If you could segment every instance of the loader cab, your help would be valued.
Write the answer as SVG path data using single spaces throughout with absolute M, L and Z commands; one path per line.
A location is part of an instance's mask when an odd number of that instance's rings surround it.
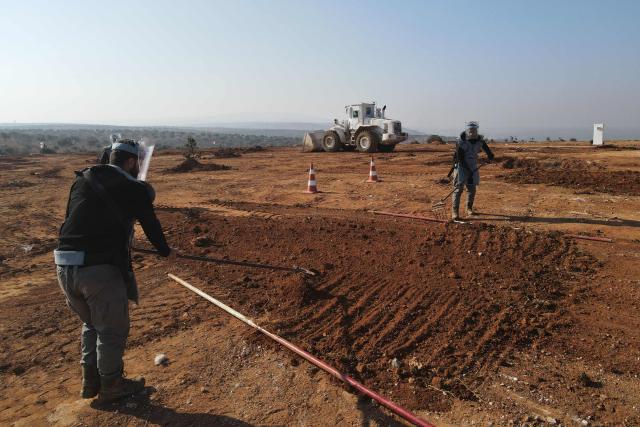
M 361 109 L 359 105 L 352 105 L 345 107 L 347 117 L 347 121 L 350 129 L 355 129 L 359 126 L 361 118 Z
M 367 125 L 371 124 L 371 120 L 375 118 L 376 110 L 376 105 L 374 104 L 362 104 L 362 123 L 366 125 Z
M 372 118 L 374 117 L 375 107 L 374 105 L 366 105 L 365 103 L 364 108 L 364 117 L 367 118 Z
M 371 119 L 376 118 L 376 105 L 373 103 L 364 103 L 360 104 L 354 104 L 346 107 L 346 111 L 350 128 L 353 129 L 357 128 L 361 124 L 367 125 L 371 123 Z

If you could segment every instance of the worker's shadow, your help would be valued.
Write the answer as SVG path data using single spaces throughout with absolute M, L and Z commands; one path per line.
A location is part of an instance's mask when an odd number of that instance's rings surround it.
M 400 420 L 390 415 L 387 415 L 380 407 L 375 404 L 368 398 L 363 396 L 359 396 L 357 404 L 362 416 L 361 425 L 363 427 L 383 426 L 398 427 L 405 427 L 410 424 L 401 422 Z
M 147 387 L 144 392 L 131 398 L 110 404 L 102 404 L 95 400 L 91 402 L 90 407 L 96 410 L 121 414 L 137 418 L 145 424 L 179 426 L 216 426 L 239 427 L 253 427 L 252 424 L 228 416 L 203 413 L 180 413 L 173 409 L 151 402 L 149 398 L 156 390 L 152 387 Z M 398 419 L 385 413 L 380 407 L 372 403 L 371 399 L 359 395 L 357 406 L 362 416 L 361 427 L 369 427 L 383 425 L 393 427 L 406 427 L 408 424 L 402 422 Z
M 99 403 L 97 400 L 92 401 L 90 405 L 95 410 L 122 414 L 137 418 L 145 424 L 160 425 L 183 426 L 218 426 L 241 427 L 252 427 L 253 425 L 237 419 L 228 416 L 205 413 L 182 413 L 170 408 L 154 402 L 150 401 L 150 397 L 156 390 L 152 387 L 146 387 L 142 393 L 125 400 L 110 404 Z
M 523 216 L 506 215 L 482 211 L 484 212 L 476 212 L 481 216 L 477 219 L 489 221 L 509 221 L 535 223 L 569 224 L 584 224 L 619 227 L 640 227 L 640 221 L 635 220 L 623 219 L 600 220 L 600 219 L 568 217 L 545 217 Z

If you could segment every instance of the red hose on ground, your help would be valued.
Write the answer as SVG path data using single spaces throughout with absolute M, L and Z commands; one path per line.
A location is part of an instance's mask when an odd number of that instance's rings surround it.
M 449 221 L 447 220 L 439 219 L 428 217 L 416 215 L 403 214 L 399 213 L 395 213 L 383 211 L 372 211 L 374 214 L 401 217 L 414 219 L 418 219 L 428 221 L 442 223 L 448 223 Z
M 423 420 L 407 410 L 369 389 L 354 379 L 341 373 L 337 370 L 321 360 L 284 339 L 272 333 L 261 327 L 245 316 L 185 281 L 172 274 L 167 274 L 170 278 L 190 290 L 211 302 L 228 313 L 269 337 L 316 366 L 322 369 L 338 379 L 348 384 L 363 394 L 375 400 L 399 416 L 419 427 L 434 427 L 433 425 Z

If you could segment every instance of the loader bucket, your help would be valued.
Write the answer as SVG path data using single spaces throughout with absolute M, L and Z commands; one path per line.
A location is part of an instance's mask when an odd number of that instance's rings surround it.
M 303 140 L 303 152 L 312 152 L 323 151 L 322 143 L 322 139 L 324 135 L 324 131 L 311 131 L 313 132 L 308 132 L 304 135 Z

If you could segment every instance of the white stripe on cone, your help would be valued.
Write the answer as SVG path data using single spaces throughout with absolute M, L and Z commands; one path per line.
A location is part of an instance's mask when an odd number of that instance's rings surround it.
M 317 184 L 315 176 L 315 169 L 313 168 L 313 164 L 311 164 L 309 170 L 308 189 L 307 187 L 306 193 L 316 193 L 318 192 L 317 188 Z
M 370 163 L 370 169 L 369 178 L 367 182 L 378 182 L 378 177 L 376 167 L 372 156 Z

